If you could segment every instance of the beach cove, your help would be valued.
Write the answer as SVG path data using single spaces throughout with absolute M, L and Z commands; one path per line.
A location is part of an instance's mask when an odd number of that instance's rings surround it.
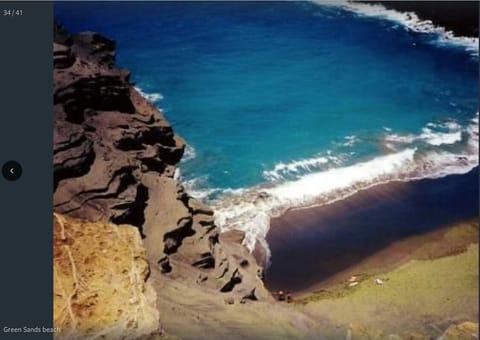
M 348 339 L 426 339 L 442 337 L 453 326 L 453 332 L 478 333 L 478 246 L 478 38 L 462 36 L 418 15 L 360 3 L 271 2 L 122 2 L 111 6 L 106 3 L 56 4 L 56 18 L 74 31 L 94 30 L 114 40 L 110 41 L 90 32 L 75 37 L 73 47 L 60 28 L 56 48 L 62 62 L 74 62 L 97 52 L 118 66 L 113 72 L 110 65 L 102 71 L 119 76 L 127 99 L 136 105 L 121 108 L 126 114 L 104 115 L 90 135 L 108 139 L 107 156 L 115 149 L 119 157 L 96 157 L 102 166 L 125 162 L 127 174 L 110 196 L 94 195 L 98 203 L 91 206 L 77 201 L 78 209 L 67 209 L 74 199 L 62 199 L 56 209 L 82 219 L 101 205 L 112 223 L 129 223 L 139 228 L 138 242 L 146 247 L 144 281 L 151 285 L 158 297 L 151 300 L 154 321 L 162 323 L 162 336 L 186 339 L 236 338 L 241 339 L 303 338 Z M 85 165 L 85 178 L 68 178 L 93 195 L 98 189 Z M 109 191 L 115 171 L 96 170 Z M 67 76 L 96 77 L 95 64 Z M 154 112 L 151 120 L 136 119 L 134 115 Z M 66 220 L 71 227 L 80 227 L 81 222 Z M 57 78 L 65 82 L 62 69 Z M 78 60 L 68 55 L 71 48 Z M 133 184 L 137 190 L 124 190 Z

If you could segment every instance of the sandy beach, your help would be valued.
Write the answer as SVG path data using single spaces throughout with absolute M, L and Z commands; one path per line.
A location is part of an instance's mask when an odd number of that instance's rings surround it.
M 361 192 L 347 199 L 322 207 L 292 210 L 274 221 L 268 238 L 272 253 L 271 265 L 266 274 L 266 286 L 273 291 L 283 290 L 292 292 L 294 308 L 313 318 L 326 318 L 323 334 L 328 338 L 338 338 L 345 334 L 345 329 L 380 339 L 392 334 L 407 338 L 427 339 L 440 336 L 450 324 L 477 320 L 478 316 L 478 177 L 476 168 L 470 174 L 404 183 L 397 182 L 378 186 Z
M 394 245 L 410 238 L 436 232 L 447 226 L 476 217 L 478 213 L 478 188 L 477 169 L 465 175 L 448 176 L 440 179 L 427 179 L 405 183 L 397 182 L 377 186 L 360 192 L 348 198 L 329 205 L 304 209 L 291 210 L 279 218 L 273 220 L 267 239 L 271 253 L 271 263 L 266 272 L 266 286 L 272 290 L 289 290 L 295 292 L 305 292 L 332 280 L 339 274 Z M 415 248 L 413 244 L 404 250 L 392 251 L 382 258 L 385 263 L 394 263 Z

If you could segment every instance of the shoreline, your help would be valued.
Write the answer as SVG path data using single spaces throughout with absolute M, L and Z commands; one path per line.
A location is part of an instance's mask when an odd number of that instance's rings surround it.
M 270 228 L 271 221 L 293 210 L 307 209 L 331 205 L 378 186 L 418 182 L 426 180 L 440 180 L 445 177 L 465 175 L 473 171 L 478 171 L 478 111 L 473 118 L 469 120 L 469 125 L 461 129 L 467 134 L 466 143 L 461 151 L 443 153 L 439 153 L 434 149 L 423 151 L 412 145 L 403 146 L 404 148 L 391 153 L 383 154 L 372 159 L 319 172 L 308 173 L 296 179 L 258 185 L 244 190 L 239 193 L 225 196 L 212 202 L 216 215 L 216 222 L 223 231 L 235 229 L 245 232 L 246 236 L 244 243 L 250 251 L 263 247 L 264 264 L 269 264 L 270 250 L 266 238 Z
M 74 313 L 80 322 L 86 317 L 82 311 L 96 309 L 99 316 L 94 322 L 111 316 L 106 332 L 118 333 L 131 326 L 154 337 L 195 339 L 226 338 L 314 338 L 328 333 L 325 324 L 345 333 L 339 326 L 345 319 L 342 311 L 331 321 L 328 305 L 315 307 L 320 315 L 301 310 L 299 304 L 285 305 L 274 300 L 261 281 L 261 272 L 252 256 L 241 243 L 242 233 L 221 234 L 210 207 L 192 197 L 175 174 L 177 165 L 185 152 L 186 144 L 173 130 L 161 111 L 140 92 L 129 81 L 129 72 L 115 66 L 115 42 L 92 32 L 70 36 L 61 31 L 55 46 L 55 131 L 55 163 L 61 166 L 54 196 L 56 207 L 69 216 L 76 215 L 87 220 L 108 219 L 117 224 L 131 224 L 138 255 L 110 243 L 118 232 L 111 230 L 102 241 L 96 234 L 106 226 L 99 222 L 91 223 L 92 237 L 98 243 L 97 252 L 105 262 L 104 267 L 112 269 L 127 286 L 133 284 L 140 290 L 136 294 L 115 300 L 111 291 L 117 279 L 108 277 L 106 286 L 88 284 L 93 294 L 79 294 Z M 254 219 L 265 212 L 257 209 L 278 199 L 289 205 L 290 193 L 303 194 L 313 187 L 317 189 L 337 179 L 359 185 L 370 183 L 361 179 L 373 175 L 381 181 L 391 178 L 406 179 L 394 171 L 398 166 L 397 157 L 386 155 L 387 162 L 374 161 L 360 166 L 364 176 L 356 177 L 359 167 L 342 168 L 326 177 L 311 175 L 317 181 L 305 183 L 299 187 L 284 187 L 275 192 L 271 190 L 253 192 L 255 206 L 251 212 Z M 299 210 L 303 220 L 308 222 L 308 213 L 324 209 L 332 213 L 332 206 L 343 206 L 349 212 L 375 207 L 357 197 L 403 200 L 397 196 L 399 190 L 408 197 L 415 184 L 400 181 L 374 185 L 325 205 Z M 478 197 L 478 159 L 477 152 L 465 156 L 454 155 L 453 163 L 436 163 L 430 159 L 419 165 L 423 171 L 434 163 L 443 173 L 453 166 L 457 169 L 472 160 L 477 167 L 469 173 L 477 177 L 477 184 L 464 190 L 454 189 L 472 203 L 469 189 Z M 369 262 L 372 254 L 381 259 L 387 256 L 381 252 L 391 246 L 391 238 L 365 239 L 367 246 L 351 253 Z M 467 226 L 467 237 L 461 232 L 453 234 L 454 242 L 443 242 L 448 233 L 435 235 L 431 240 L 460 248 L 437 249 L 433 254 L 448 254 L 463 250 L 471 239 L 471 228 Z M 418 232 L 428 234 L 434 226 L 428 224 L 422 229 L 392 229 L 392 234 L 409 245 L 393 251 L 410 255 L 412 247 L 424 242 L 411 243 L 408 238 Z M 75 257 L 82 272 L 77 276 L 82 280 L 97 269 L 88 251 Z M 90 157 L 72 166 L 82 168 L 82 174 L 75 173 L 65 159 L 78 152 L 78 143 L 82 144 L 82 152 L 88 148 Z M 133 256 L 133 262 L 140 262 L 136 283 L 128 275 Z M 324 257 L 311 258 L 294 263 L 298 267 L 311 266 Z M 75 246 L 93 244 L 80 233 L 75 234 Z M 348 222 L 345 229 L 332 224 L 331 235 L 336 241 L 338 232 L 349 231 Z M 338 260 L 338 265 L 329 275 L 351 263 L 352 257 Z M 116 308 L 116 304 L 126 307 L 133 317 L 120 323 L 127 314 Z M 82 108 L 81 112 L 72 111 L 70 94 Z M 66 132 L 87 136 L 85 140 L 73 141 Z M 68 318 L 56 318 L 62 328 L 68 332 Z M 362 229 L 356 234 L 366 236 L 380 234 L 373 228 L 371 233 Z M 132 320 L 140 320 L 147 317 L 151 330 Z M 357 239 L 349 240 L 347 235 L 347 249 L 354 249 Z M 339 188 L 340 195 L 354 189 L 354 185 Z M 60 216 L 56 230 L 62 234 L 64 220 Z M 409 152 L 408 164 L 415 163 L 415 152 Z M 357 300 L 357 308 L 370 308 L 369 304 Z M 104 89 L 112 87 L 116 92 L 105 97 Z M 64 282 L 79 281 L 73 272 Z M 469 266 L 474 262 L 470 259 L 455 262 Z M 310 234 L 300 231 L 295 237 L 309 238 Z M 395 288 L 393 279 L 383 286 L 388 289 Z M 441 201 L 442 192 L 434 192 L 427 201 L 438 196 Z M 478 286 L 476 291 L 469 290 L 470 295 L 478 298 Z M 351 312 L 348 304 L 336 309 L 347 309 L 345 315 Z M 373 282 L 359 282 L 362 289 Z M 379 291 L 373 286 L 369 298 Z M 451 287 L 465 287 L 462 281 Z M 101 157 L 111 153 L 115 150 L 114 157 Z M 383 214 L 370 213 L 375 219 Z M 260 221 L 256 219 L 251 224 L 258 226 Z M 474 206 L 478 216 L 478 200 Z M 294 210 L 284 215 L 297 214 Z M 99 275 L 98 282 L 106 281 Z M 112 131 L 110 123 L 117 124 Z M 73 326 L 72 333 L 80 330 Z M 100 298 L 92 302 L 91 296 Z M 468 304 L 469 312 L 475 308 Z M 86 332 L 96 331 L 87 327 Z M 72 114 L 78 114 L 72 122 Z
M 355 2 L 370 4 L 378 4 L 383 6 L 387 9 L 392 9 L 401 12 L 413 12 L 422 20 L 430 20 L 436 26 L 444 27 L 447 31 L 451 31 L 456 35 L 462 37 L 478 38 L 479 16 L 478 18 L 479 4 L 475 1 L 387 1 L 352 1 Z
M 345 199 L 326 205 L 290 210 L 279 217 L 272 219 L 267 241 L 271 252 L 271 264 L 266 270 L 265 283 L 269 290 L 289 290 L 293 292 L 303 292 L 319 285 L 323 281 L 347 269 L 356 263 L 373 255 L 395 242 L 442 229 L 446 226 L 478 216 L 478 167 L 464 175 L 453 175 L 437 179 L 426 179 L 409 182 L 392 182 L 375 186 L 357 193 Z M 264 255 L 258 247 L 254 253 L 258 262 L 264 260 Z

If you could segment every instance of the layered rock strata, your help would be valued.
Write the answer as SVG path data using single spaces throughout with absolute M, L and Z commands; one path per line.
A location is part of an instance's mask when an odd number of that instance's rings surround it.
M 207 206 L 190 196 L 174 177 L 176 165 L 183 155 L 185 144 L 182 138 L 175 134 L 159 110 L 135 89 L 128 71 L 115 67 L 115 43 L 99 34 L 88 32 L 72 35 L 56 24 L 53 50 L 54 80 L 54 209 L 56 213 L 94 223 L 100 227 L 109 222 L 117 225 L 126 224 L 137 227 L 146 248 L 154 285 L 159 295 L 161 285 L 179 280 L 190 288 L 230 296 L 239 301 L 272 300 L 259 278 L 261 271 L 251 254 L 240 244 L 244 234 L 233 232 L 222 236 L 214 222 L 214 212 Z M 94 224 L 88 224 L 94 234 Z M 99 270 L 92 266 L 91 271 Z

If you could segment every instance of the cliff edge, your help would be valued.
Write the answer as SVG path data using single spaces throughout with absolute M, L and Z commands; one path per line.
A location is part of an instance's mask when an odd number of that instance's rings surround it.
M 101 235 L 105 226 L 128 225 L 136 227 L 143 240 L 150 274 L 148 281 L 156 290 L 160 320 L 167 307 L 166 302 L 176 305 L 181 297 L 169 294 L 170 289 L 180 289 L 184 292 L 206 294 L 220 301 L 251 303 L 273 301 L 261 282 L 262 268 L 257 265 L 253 257 L 241 244 L 244 234 L 234 231 L 221 235 L 214 221 L 214 212 L 207 206 L 189 195 L 180 183 L 174 179 L 175 167 L 183 155 L 185 144 L 182 138 L 177 135 L 158 109 L 138 92 L 130 80 L 130 72 L 115 66 L 115 42 L 93 32 L 71 34 L 55 23 L 53 51 L 54 75 L 54 210 L 58 219 L 73 218 L 76 229 L 87 228 L 95 240 L 95 227 Z M 161 327 L 174 334 L 182 324 L 170 323 L 167 316 Z M 87 250 L 90 246 L 88 238 L 77 238 L 75 243 Z M 116 258 L 126 255 L 111 255 L 107 250 L 104 260 L 115 264 Z M 92 264 L 89 271 L 100 273 L 107 266 L 99 267 Z M 116 295 L 111 295 L 111 299 L 117 299 Z M 56 253 L 60 249 L 56 243 Z M 100 249 L 92 248 L 93 253 Z M 122 261 L 131 259 L 130 255 Z

